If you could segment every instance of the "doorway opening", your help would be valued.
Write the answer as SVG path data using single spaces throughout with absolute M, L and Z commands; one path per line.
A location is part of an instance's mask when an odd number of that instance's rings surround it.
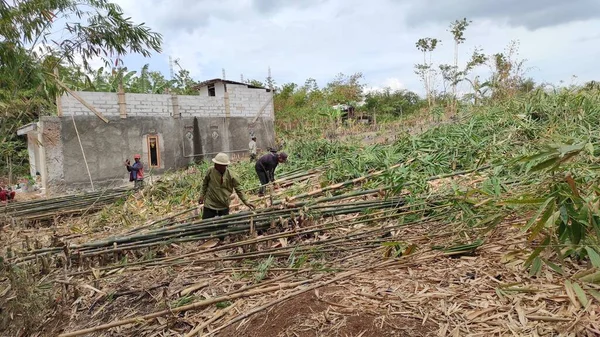
M 149 163 L 150 167 L 159 167 L 160 165 L 160 152 L 158 144 L 158 136 L 148 136 L 148 145 Z

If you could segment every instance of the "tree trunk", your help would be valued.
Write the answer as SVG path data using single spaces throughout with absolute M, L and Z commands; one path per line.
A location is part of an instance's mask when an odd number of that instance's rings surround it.
M 12 186 L 12 161 L 10 155 L 5 159 L 7 159 L 8 175 L 8 185 L 11 186 Z
M 432 53 L 433 49 L 430 49 L 429 54 L 429 67 L 428 71 L 429 75 L 429 85 L 431 101 L 430 106 L 435 105 L 435 97 L 433 93 L 432 86 L 432 73 L 431 69 L 432 61 Z
M 457 91 L 456 89 L 458 77 L 458 41 L 455 41 L 454 58 L 454 70 L 453 89 L 452 113 L 456 113 L 457 97 Z
M 430 68 L 427 68 L 427 71 L 423 73 L 423 77 L 425 86 L 427 99 L 428 103 L 428 105 L 430 108 L 432 104 L 431 99 L 431 94 L 429 84 L 429 78 Z M 427 66 L 426 52 L 424 49 L 423 53 L 424 61 L 424 66 Z

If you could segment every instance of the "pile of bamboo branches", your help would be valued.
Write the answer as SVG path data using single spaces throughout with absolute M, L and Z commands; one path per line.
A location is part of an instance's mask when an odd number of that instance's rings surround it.
M 52 219 L 56 217 L 68 215 L 80 214 L 101 208 L 108 204 L 114 203 L 117 200 L 125 197 L 131 189 L 127 188 L 117 188 L 79 194 L 55 197 L 45 199 L 11 203 L 0 207 L 0 224 L 5 223 L 11 223 L 14 221 L 36 221 Z

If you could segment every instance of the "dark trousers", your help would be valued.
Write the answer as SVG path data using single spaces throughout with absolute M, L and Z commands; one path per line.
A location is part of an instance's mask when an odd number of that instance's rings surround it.
M 135 180 L 134 183 L 134 189 L 140 189 L 144 187 L 144 183 L 143 179 L 139 179 L 141 180 Z
M 252 162 L 256 161 L 257 155 L 258 154 L 250 154 L 250 162 Z
M 229 209 L 219 210 L 215 210 L 205 207 L 204 208 L 202 218 L 203 220 L 213 218 L 217 216 L 224 216 L 229 214 Z
M 260 181 L 261 185 L 259 192 L 259 195 L 263 195 L 265 191 L 265 184 L 266 186 L 269 182 L 269 174 L 263 170 L 259 169 L 256 169 L 256 172 Z

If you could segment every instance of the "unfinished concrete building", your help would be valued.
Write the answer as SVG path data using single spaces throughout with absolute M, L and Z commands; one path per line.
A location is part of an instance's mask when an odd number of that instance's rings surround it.
M 133 160 L 133 154 L 141 154 L 146 176 L 160 175 L 168 170 L 184 168 L 198 159 L 207 159 L 219 152 L 227 152 L 233 158 L 247 155 L 249 138 L 256 134 L 258 147 L 263 149 L 274 145 L 274 121 L 273 94 L 271 90 L 233 81 L 215 79 L 198 84 L 199 96 L 182 96 L 163 94 L 143 94 L 96 92 L 70 92 L 57 99 L 58 116 L 44 116 L 37 122 L 20 128 L 18 134 L 27 136 L 32 177 L 40 173 L 43 190 L 48 194 L 56 194 L 68 191 L 89 190 L 93 184 L 95 188 L 121 185 L 127 181 L 128 174 L 123 163 L 127 159 Z

